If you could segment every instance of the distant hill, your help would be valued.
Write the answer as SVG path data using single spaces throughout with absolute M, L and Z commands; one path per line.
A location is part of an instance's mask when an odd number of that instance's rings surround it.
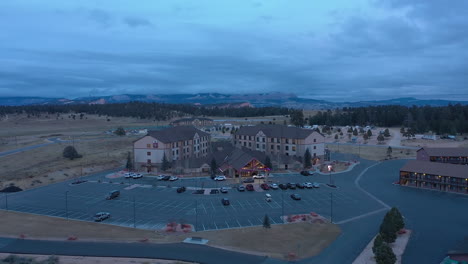
M 57 104 L 61 105 L 70 104 L 99 104 L 122 103 L 133 101 L 165 103 L 174 104 L 190 104 L 224 108 L 227 107 L 254 107 L 275 106 L 300 109 L 329 109 L 347 107 L 358 107 L 383 105 L 422 106 L 426 105 L 433 106 L 445 106 L 449 104 L 457 104 L 468 105 L 468 101 L 430 100 L 420 100 L 412 97 L 370 101 L 348 102 L 332 102 L 307 98 L 303 98 L 291 93 L 279 93 L 238 94 L 203 93 L 193 94 L 156 94 L 140 95 L 128 94 L 94 97 L 82 97 L 73 99 L 61 98 L 31 97 L 0 97 L 0 105 L 10 106 L 25 105 L 53 105 Z

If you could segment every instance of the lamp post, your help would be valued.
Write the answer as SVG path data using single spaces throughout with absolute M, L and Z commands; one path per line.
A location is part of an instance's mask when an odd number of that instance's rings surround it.
M 66 213 L 66 217 L 67 221 L 69 219 L 68 216 L 68 192 L 70 191 L 66 191 L 65 194 L 65 205 Z
M 328 165 L 329 177 L 329 179 L 330 183 L 328 184 L 332 185 L 332 176 L 331 178 L 332 173 L 331 173 L 333 169 L 333 166 L 332 165 Z
M 136 209 L 135 200 L 135 196 L 133 196 L 133 227 L 136 228 Z
M 8 212 L 8 195 L 5 191 L 5 203 L 6 209 Z
M 282 199 L 282 214 L 283 220 L 282 218 L 284 224 L 284 190 L 281 191 L 282 197 L 281 195 Z
M 330 222 L 333 223 L 333 194 L 334 193 L 330 192 Z

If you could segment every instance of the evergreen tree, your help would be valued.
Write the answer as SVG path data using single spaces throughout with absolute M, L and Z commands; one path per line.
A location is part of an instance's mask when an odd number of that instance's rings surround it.
M 387 149 L 387 156 L 390 157 L 391 157 L 392 151 L 392 149 L 390 145 Z
M 290 122 L 295 126 L 299 127 L 303 127 L 305 123 L 304 115 L 302 110 L 295 110 L 290 116 Z
M 375 237 L 372 249 L 373 253 L 376 254 L 377 248 L 381 246 L 384 242 L 381 235 L 379 234 Z
M 129 171 L 133 170 L 133 163 L 131 158 L 131 154 L 129 151 L 127 157 L 126 169 Z
M 335 140 L 338 140 L 339 137 L 338 134 L 335 134 L 335 138 L 334 136 Z
M 370 129 L 368 131 L 367 129 L 367 134 L 369 138 L 372 136 L 372 133 Z
M 212 158 L 210 166 L 211 172 L 211 176 L 215 176 L 216 172 L 218 168 L 216 161 L 214 158 Z
M 393 207 L 390 211 L 392 215 L 394 226 L 395 224 L 395 230 L 398 231 L 404 228 L 405 226 L 404 220 L 401 214 L 397 208 L 395 207 Z
M 385 140 L 383 135 L 382 134 L 378 134 L 380 135 L 377 137 L 377 139 L 379 143 L 383 143 L 384 141 Z
M 396 232 L 398 231 L 392 211 L 388 211 L 385 216 L 380 226 L 380 233 L 382 237 L 383 240 L 388 243 L 393 243 L 396 239 Z
M 376 249 L 375 257 L 376 263 L 379 264 L 393 264 L 395 263 L 397 259 L 393 251 L 387 244 L 383 243 Z
M 304 168 L 311 168 L 312 166 L 312 165 L 311 158 L 312 160 L 311 154 L 308 148 L 307 148 L 305 153 L 304 156 Z
M 369 137 L 367 133 L 365 133 L 363 134 L 363 138 L 366 142 L 369 138 Z
M 267 156 L 266 155 L 264 164 L 267 168 L 272 169 L 272 164 L 269 156 Z
M 265 214 L 263 221 L 263 227 L 268 229 L 271 228 L 270 220 L 267 214 Z
M 359 135 L 358 134 L 358 130 L 355 128 L 354 127 L 353 134 L 355 136 Z
M 64 148 L 63 153 L 63 157 L 72 160 L 76 158 L 80 158 L 83 156 L 79 154 L 78 153 L 74 146 L 68 146 Z
M 126 133 L 125 130 L 121 127 L 119 127 L 114 131 L 114 135 L 115 134 L 119 136 L 123 136 L 127 134 Z
M 387 127 L 384 131 L 384 137 L 390 137 L 390 133 L 388 128 Z
M 165 152 L 162 159 L 161 170 L 164 171 L 165 171 L 169 169 L 170 165 L 169 161 L 168 161 Z

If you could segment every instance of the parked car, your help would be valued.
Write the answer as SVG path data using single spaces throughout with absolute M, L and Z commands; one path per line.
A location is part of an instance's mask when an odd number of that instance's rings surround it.
M 309 188 L 313 188 L 313 184 L 309 182 L 307 182 L 303 184 L 306 186 L 304 187 Z
M 247 184 L 245 188 L 246 188 L 247 191 L 254 191 L 254 188 L 252 184 Z
M 164 176 L 162 180 L 165 181 L 169 181 L 171 177 L 172 176 L 165 175 L 167 176 Z
M 223 205 L 228 206 L 226 205 L 230 205 L 230 202 L 228 198 L 224 198 L 221 200 Z
M 221 189 L 220 187 L 220 192 L 223 193 L 228 193 L 228 188 L 226 187 L 222 187 Z
M 94 221 L 99 222 L 100 222 L 106 219 L 110 218 L 110 213 L 106 212 L 99 212 L 95 214 L 93 218 L 94 218 Z
M 289 187 L 285 184 L 281 183 L 280 185 L 279 183 L 279 188 L 281 188 L 283 190 L 287 190 L 288 188 Z
M 274 190 L 277 190 L 279 188 L 277 184 L 276 183 L 272 183 L 271 185 L 270 183 L 270 188 Z
M 264 179 L 265 177 L 265 175 L 263 174 L 257 174 L 259 175 L 255 175 L 254 174 L 253 179 Z
M 192 193 L 195 194 L 204 194 L 204 190 L 202 189 L 198 189 L 200 190 L 196 190 Z
M 242 181 L 245 183 L 253 183 L 254 182 L 254 178 L 248 178 Z
M 245 187 L 242 185 L 241 185 L 237 187 L 237 190 L 241 192 L 245 191 Z
M 304 189 L 306 187 L 302 184 L 304 183 L 298 183 L 297 182 L 296 187 L 300 189 Z
M 266 195 L 265 193 L 265 198 L 267 202 L 271 202 L 272 200 L 272 196 L 271 195 L 267 193 Z
M 221 176 L 217 176 L 213 179 L 216 181 L 222 181 L 226 180 L 226 177 L 222 175 Z
M 319 183 L 314 182 L 312 185 L 313 185 L 313 188 L 319 188 L 320 187 Z
M 270 188 L 268 184 L 264 183 L 259 186 L 264 190 L 269 190 Z
M 296 189 L 296 184 L 294 183 L 288 183 L 287 186 L 289 189 Z
M 210 194 L 218 194 L 219 192 L 219 190 L 217 189 L 211 189 Z
M 294 200 L 301 200 L 301 196 L 298 194 L 291 194 L 291 198 Z
M 175 181 L 179 179 L 177 176 L 170 176 L 169 181 Z
M 300 172 L 301 175 L 306 176 L 310 176 L 314 174 L 314 173 L 315 172 L 311 171 L 304 170 Z
M 155 178 L 158 180 L 163 180 L 165 177 L 165 175 L 159 175 Z
M 142 178 L 143 176 L 143 174 L 139 173 L 134 173 L 132 176 L 133 180 L 134 179 Z
M 177 188 L 177 193 L 181 193 L 186 191 L 186 187 L 182 187 L 184 186 Z
M 110 200 L 116 198 L 120 195 L 120 191 L 116 190 L 112 190 L 114 191 L 111 191 L 107 194 L 106 199 L 106 200 Z
M 133 173 L 129 172 L 128 172 L 124 174 L 124 177 L 127 178 L 132 178 Z

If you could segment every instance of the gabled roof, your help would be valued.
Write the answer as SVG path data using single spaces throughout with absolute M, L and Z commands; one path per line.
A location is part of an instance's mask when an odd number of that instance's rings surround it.
M 460 165 L 445 163 L 434 162 L 415 160 L 410 160 L 399 170 L 402 171 L 419 173 L 423 173 L 435 175 L 454 177 L 461 178 L 468 178 L 468 166 L 464 165 Z
M 247 126 L 243 126 L 239 128 L 239 130 L 234 134 L 238 135 L 242 135 L 255 136 L 261 130 L 267 137 L 282 138 L 304 139 L 313 133 L 316 133 L 322 136 L 321 134 L 313 130 L 300 128 L 296 127 L 292 127 L 281 125 L 266 125 Z
M 195 120 L 197 119 L 201 121 L 213 121 L 212 119 L 201 117 L 191 117 L 189 118 L 183 118 L 172 121 L 171 123 L 185 122 L 188 121 L 190 122 Z
M 178 126 L 176 127 L 171 127 L 166 129 L 149 131 L 148 135 L 162 142 L 167 143 L 173 142 L 193 139 L 193 138 L 197 133 L 200 137 L 209 136 L 211 135 L 192 126 Z
M 462 156 L 464 157 L 468 157 L 468 148 L 429 148 L 425 147 L 420 149 L 417 151 L 425 150 L 429 156 L 443 156 L 447 157 L 451 156 L 454 157 L 458 157 Z

